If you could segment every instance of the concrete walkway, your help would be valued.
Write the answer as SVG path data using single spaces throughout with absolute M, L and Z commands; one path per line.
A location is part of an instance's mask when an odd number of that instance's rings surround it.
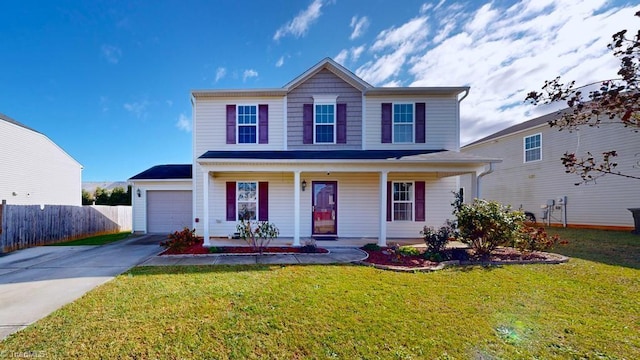
M 331 247 L 327 247 L 330 253 L 324 254 L 275 254 L 253 255 L 214 254 L 200 255 L 181 255 L 157 256 L 150 258 L 141 264 L 141 266 L 160 266 L 183 265 L 235 265 L 258 264 L 323 264 L 348 263 L 362 260 L 367 257 L 366 252 L 355 248 Z
M 145 236 L 101 246 L 51 246 L 30 248 L 10 253 L 0 258 L 0 340 L 44 317 L 62 306 L 75 300 L 94 288 L 110 280 L 134 266 L 157 254 L 162 250 L 158 244 L 161 239 L 150 236 Z

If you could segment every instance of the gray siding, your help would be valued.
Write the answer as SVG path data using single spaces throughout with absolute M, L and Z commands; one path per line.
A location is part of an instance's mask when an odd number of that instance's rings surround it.
M 287 129 L 288 133 L 287 140 L 289 150 L 308 149 L 361 149 L 362 145 L 362 93 L 335 75 L 331 71 L 323 69 L 290 92 L 287 97 Z M 337 103 L 347 103 L 347 144 L 325 145 L 303 144 L 303 104 L 313 103 L 313 95 L 338 95 Z
M 640 207 L 640 181 L 613 175 L 608 175 L 591 184 L 573 185 L 581 179 L 576 174 L 567 174 L 559 158 L 566 152 L 575 152 L 579 157 L 589 151 L 597 157 L 604 151 L 616 149 L 620 156 L 614 160 L 619 164 L 616 170 L 636 176 L 640 176 L 640 167 L 638 163 L 640 156 L 640 135 L 627 128 L 611 126 L 603 126 L 599 128 L 584 128 L 576 132 L 559 131 L 545 125 L 475 145 L 463 148 L 463 152 L 503 158 L 503 162 L 495 165 L 495 172 L 481 179 L 481 194 L 483 198 L 495 200 L 534 212 L 539 220 L 543 217 L 540 206 L 550 199 L 555 199 L 560 196 L 567 196 L 567 220 L 570 225 L 633 226 L 633 219 L 627 208 Z M 537 133 L 542 133 L 542 160 L 533 162 L 523 163 L 523 138 Z

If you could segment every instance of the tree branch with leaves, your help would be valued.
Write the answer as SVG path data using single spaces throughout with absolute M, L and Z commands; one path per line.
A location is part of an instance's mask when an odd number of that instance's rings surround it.
M 568 109 L 559 112 L 556 119 L 549 121 L 550 127 L 556 127 L 560 130 L 575 131 L 584 126 L 597 127 L 608 124 L 620 124 L 636 133 L 640 131 L 640 29 L 634 34 L 628 34 L 628 30 L 622 30 L 612 35 L 612 42 L 608 44 L 608 48 L 620 61 L 620 67 L 617 73 L 618 77 L 576 87 L 574 80 L 564 84 L 559 77 L 545 82 L 540 92 L 536 91 L 529 92 L 525 100 L 533 105 L 566 102 Z M 580 176 L 581 181 L 575 185 L 594 181 L 601 176 L 614 175 L 640 180 L 638 176 L 623 173 L 615 169 L 618 165 L 613 159 L 619 155 L 617 151 L 611 149 L 596 157 L 589 152 L 583 157 L 579 157 L 574 153 L 566 152 L 561 159 L 567 173 L 574 173 Z M 640 10 L 634 15 L 640 18 Z

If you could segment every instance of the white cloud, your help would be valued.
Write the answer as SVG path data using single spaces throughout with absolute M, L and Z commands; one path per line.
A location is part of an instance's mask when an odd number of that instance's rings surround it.
M 138 118 L 146 118 L 147 114 L 147 106 L 149 105 L 148 101 L 145 100 L 140 102 L 126 103 L 123 105 L 124 109 L 133 114 Z
M 215 78 L 215 82 L 217 82 L 222 79 L 226 76 L 227 72 L 226 68 L 222 67 L 218 67 L 216 70 Z
M 350 23 L 350 27 L 353 29 L 349 39 L 353 40 L 359 37 L 365 33 L 370 23 L 368 17 L 364 16 L 360 18 L 357 17 L 359 16 L 353 16 Z
M 334 57 L 334 61 L 344 66 L 346 63 L 347 58 L 348 60 L 349 55 L 349 51 L 348 49 L 344 49 L 340 51 L 340 53 Z
M 358 60 L 366 48 L 364 45 L 357 47 L 353 47 L 349 49 L 344 49 L 339 52 L 334 58 L 334 60 L 344 66 L 346 66 L 347 61 L 355 62 Z
M 245 81 L 250 78 L 256 77 L 258 76 L 258 72 L 252 69 L 248 69 L 243 72 L 243 81 Z
M 272 39 L 277 40 L 288 35 L 291 35 L 297 38 L 305 36 L 310 26 L 319 18 L 322 13 L 321 11 L 323 4 L 324 6 L 323 0 L 314 0 L 309 6 L 308 8 L 302 11 L 290 21 L 279 28 L 274 35 Z
M 612 7 L 607 0 L 521 0 L 507 7 L 493 1 L 472 10 L 469 4 L 452 3 L 448 5 L 442 1 L 435 6 L 424 5 L 420 15 L 380 32 L 368 50 L 372 57 L 356 70 L 356 74 L 374 85 L 396 86 L 403 83 L 409 86 L 471 86 L 470 95 L 461 103 L 461 140 L 464 144 L 501 129 L 554 110 L 523 103 L 528 91 L 539 90 L 545 81 L 560 75 L 567 81 L 574 80 L 580 85 L 615 76 L 619 62 L 606 47 L 612 34 L 622 29 L 637 29 L 634 7 Z
M 284 56 L 281 56 L 276 63 L 275 66 L 279 68 L 280 67 L 284 65 Z
M 178 120 L 175 125 L 177 128 L 183 131 L 187 132 L 191 132 L 192 130 L 192 123 L 190 118 L 183 114 L 180 114 Z
M 104 44 L 101 47 L 101 53 L 104 58 L 109 62 L 113 64 L 117 64 L 121 58 L 122 57 L 122 53 L 121 49 L 115 46 Z

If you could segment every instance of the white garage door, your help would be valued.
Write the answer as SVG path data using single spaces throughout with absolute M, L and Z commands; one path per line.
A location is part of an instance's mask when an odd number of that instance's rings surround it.
M 176 231 L 181 230 L 185 227 L 192 228 L 192 191 L 147 191 L 147 233 L 160 233 L 167 234 Z

